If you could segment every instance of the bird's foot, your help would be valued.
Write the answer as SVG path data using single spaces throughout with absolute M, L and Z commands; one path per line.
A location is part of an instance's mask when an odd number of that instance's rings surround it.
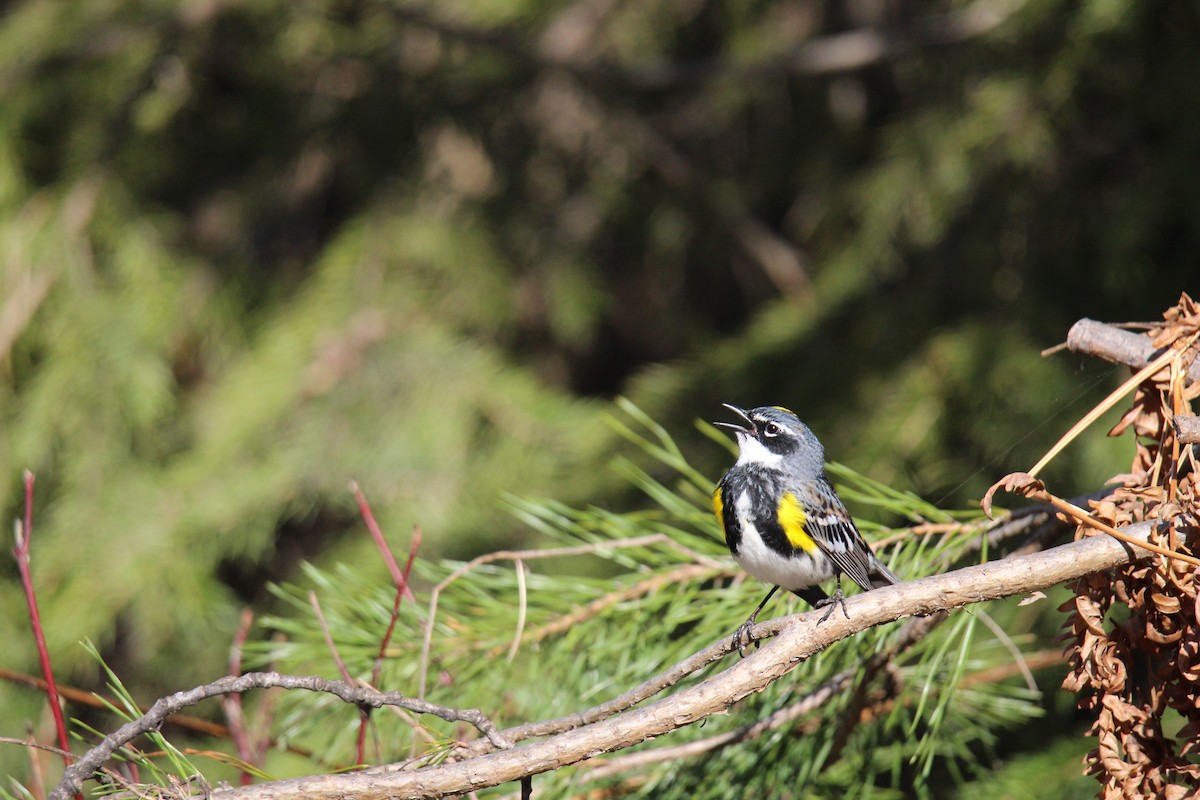
M 747 645 L 751 643 L 751 631 L 756 623 L 757 611 L 737 628 L 733 635 L 733 642 L 740 656 L 744 657 L 744 650 Z M 760 645 L 756 640 L 754 643 L 756 648 Z
M 819 625 L 827 621 L 839 605 L 847 621 L 849 618 L 844 595 L 839 585 L 833 595 L 822 600 L 815 605 L 816 608 L 827 607 L 828 609 L 820 618 L 816 623 Z

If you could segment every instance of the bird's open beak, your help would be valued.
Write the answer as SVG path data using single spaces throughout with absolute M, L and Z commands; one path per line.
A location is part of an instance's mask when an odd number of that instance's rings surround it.
M 722 403 L 724 407 L 732 411 L 741 417 L 746 423 L 746 427 L 736 423 L 724 422 L 713 422 L 713 426 L 727 428 L 736 432 L 754 435 L 756 432 L 756 426 L 750 419 L 746 411 L 736 406 L 726 403 Z

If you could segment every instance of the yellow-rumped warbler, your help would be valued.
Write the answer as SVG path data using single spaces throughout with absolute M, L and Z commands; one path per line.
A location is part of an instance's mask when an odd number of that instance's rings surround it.
M 839 580 L 844 573 L 864 590 L 901 582 L 899 578 L 881 563 L 864 540 L 824 471 L 824 448 L 813 432 L 790 411 L 781 407 L 760 407 L 748 411 L 729 404 L 722 404 L 745 420 L 746 426 L 721 421 L 712 424 L 735 431 L 740 453 L 735 465 L 722 477 L 713 494 L 714 510 L 734 559 L 747 573 L 774 586 L 736 634 L 739 645 L 763 608 L 780 586 L 794 593 L 816 608 L 830 606 L 820 621 L 824 622 L 839 603 L 847 614 Z M 832 598 L 818 584 L 836 577 L 839 582 Z

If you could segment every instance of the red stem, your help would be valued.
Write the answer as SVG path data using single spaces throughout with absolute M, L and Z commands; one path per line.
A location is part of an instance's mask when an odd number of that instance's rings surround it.
M 396 592 L 388 626 L 381 641 L 372 672 L 372 685 L 378 686 L 380 679 L 383 660 L 397 623 L 401 603 L 406 596 L 416 601 L 409 587 L 409 578 L 422 537 L 420 526 L 414 526 L 409 555 L 405 567 L 401 570 L 374 516 L 366 497 L 356 482 L 352 482 L 351 488 L 365 523 L 393 578 Z M 368 711 L 363 708 L 357 743 L 358 761 L 364 765 L 366 739 L 370 716 Z
M 407 570 L 402 571 L 390 549 L 383 534 L 363 493 L 356 482 L 351 482 L 351 488 L 365 523 L 382 557 L 390 572 L 397 587 L 401 587 L 406 596 L 415 600 L 407 586 Z
M 48 699 L 55 725 L 60 749 L 66 753 L 63 757 L 66 767 L 74 762 L 69 754 L 70 745 L 42 624 L 31 573 L 31 538 L 33 527 L 33 493 L 35 476 L 27 469 L 24 473 L 24 518 L 12 552 L 17 564 L 29 612 L 32 630 L 47 691 Z M 82 795 L 76 794 L 77 800 L 82 800 Z
M 381 642 L 373 670 L 372 684 L 378 686 L 381 671 L 382 663 L 394 632 L 398 617 L 401 602 L 406 595 L 412 597 L 408 584 L 409 576 L 422 539 L 422 529 L 418 526 L 414 526 L 409 556 L 401 576 L 401 581 L 398 585 L 388 627 Z

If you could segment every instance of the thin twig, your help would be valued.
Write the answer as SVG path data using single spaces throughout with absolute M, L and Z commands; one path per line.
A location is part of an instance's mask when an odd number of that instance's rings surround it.
M 164 723 L 195 733 L 216 738 L 230 738 L 232 734 L 228 726 L 205 719 L 185 714 L 172 714 Z M 120 702 L 116 699 L 67 685 L 57 684 L 60 697 L 73 704 L 100 710 L 107 710 Z M 0 667 L 0 680 L 45 691 L 47 686 L 44 680 L 31 675 L 17 672 Z M 266 746 L 279 746 L 294 755 L 307 759 L 317 758 L 310 750 L 292 744 L 282 745 L 268 738 L 265 742 Z M 146 709 L 139 707 L 137 713 L 144 713 Z
M 399 587 L 403 586 L 409 598 L 415 600 L 407 586 L 407 574 L 401 570 L 389 546 L 383 533 L 376 520 L 366 499 L 357 482 L 351 480 L 350 489 L 354 495 L 360 511 L 368 530 L 392 576 L 394 584 Z
M 1165 557 L 1200 566 L 1200 560 L 1192 556 L 1133 537 L 1091 516 L 1088 512 L 1072 503 L 1054 495 L 1047 490 L 1043 482 L 1026 473 L 1018 472 L 1009 474 L 996 483 L 987 492 L 980 504 L 986 513 L 990 513 L 993 495 L 1001 488 L 1050 504 L 1080 524 L 1099 530 L 1118 540 L 1144 549 Z
M 1129 536 L 1128 534 L 1093 517 L 1084 510 L 1045 491 L 1045 501 L 1049 502 L 1057 508 L 1083 524 L 1105 533 L 1112 537 L 1128 544 L 1132 544 L 1168 558 L 1179 560 L 1200 567 L 1200 559 Z
M 172 714 L 209 698 L 258 689 L 277 688 L 328 693 L 356 706 L 374 708 L 394 705 L 417 713 L 432 715 L 449 722 L 465 722 L 475 727 L 497 748 L 506 749 L 512 746 L 498 731 L 495 725 L 478 709 L 459 709 L 433 704 L 420 699 L 407 697 L 398 692 L 381 692 L 371 688 L 352 685 L 346 682 L 313 676 L 294 676 L 271 672 L 252 672 L 237 676 L 227 676 L 211 683 L 161 698 L 142 716 L 125 724 L 67 768 L 60 782 L 51 793 L 50 800 L 63 800 L 81 790 L 84 781 L 88 779 L 119 749 L 143 734 L 155 730 Z
M 985 527 L 994 522 L 989 520 L 976 520 L 967 522 L 935 523 L 924 523 L 894 530 L 890 535 L 881 538 L 872 542 L 872 547 L 877 551 L 911 538 L 964 533 L 968 533 L 975 529 Z
M 351 685 L 359 683 L 351 674 L 345 662 L 342 658 L 333 639 L 332 634 L 322 610 L 320 603 L 315 591 L 309 590 L 308 598 L 324 638 L 328 650 L 343 680 Z
M 406 596 L 416 602 L 409 586 L 409 579 L 422 538 L 422 529 L 414 524 L 410 545 L 409 554 L 405 567 L 401 570 L 364 494 L 356 482 L 352 482 L 351 487 L 364 522 L 393 579 L 395 593 L 387 627 L 381 639 L 372 668 L 371 685 L 378 685 L 381 679 L 383 663 L 397 623 L 402 602 Z M 360 707 L 360 725 L 356 740 L 356 764 L 366 764 L 366 741 L 371 719 L 370 709 Z M 344 676 L 348 682 L 350 678 L 338 660 Z M 326 638 L 332 650 L 332 640 L 327 634 Z
M 342 679 L 348 684 L 357 685 L 363 684 L 352 676 L 335 643 L 315 591 L 309 590 L 309 602 L 313 609 L 327 647 Z M 360 705 L 358 709 L 360 720 L 359 728 L 356 738 L 355 765 L 360 766 L 366 763 L 365 751 L 367 735 L 369 731 L 371 708 Z
M 414 562 L 422 540 L 422 528 L 418 525 L 414 525 L 410 546 L 409 556 L 405 566 L 400 575 L 401 582 L 396 585 L 396 592 L 388 626 L 381 640 L 372 672 L 372 685 L 378 685 L 381 677 L 383 663 L 399 617 L 399 611 L 404 596 L 413 597 L 409 587 L 409 579 Z M 370 510 L 364 498 L 360 504 L 360 508 L 366 506 L 368 514 Z M 376 526 L 373 515 L 370 516 L 371 522 L 367 524 Z
M 51 753 L 63 757 L 64 759 L 72 757 L 73 753 L 53 746 L 40 743 L 32 739 L 20 739 L 0 736 L 0 743 L 16 745 L 27 748 L 31 748 Z
M 957 685 L 962 688 L 983 684 L 989 684 L 1008 679 L 1014 675 L 1041 669 L 1063 664 L 1065 660 L 1062 650 L 1058 648 L 1044 649 L 1028 655 L 1023 655 L 1020 663 L 1004 663 L 966 675 Z
M 37 742 L 33 725 L 27 721 L 26 725 L 27 737 L 25 741 L 28 745 L 25 752 L 28 759 L 28 784 L 27 788 L 32 797 L 40 800 L 47 796 L 46 774 L 47 770 L 44 761 L 40 756 L 39 749 L 48 747 Z M 51 752 L 63 753 L 57 748 L 51 748 Z M 73 755 L 66 752 L 67 757 Z

